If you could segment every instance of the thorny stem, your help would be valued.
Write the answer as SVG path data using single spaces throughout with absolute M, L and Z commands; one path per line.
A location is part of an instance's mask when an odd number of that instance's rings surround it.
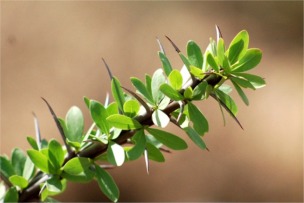
M 35 201 L 39 200 L 40 185 L 41 181 L 45 179 L 47 175 L 39 173 L 34 177 L 35 181 L 29 187 L 25 189 L 20 193 L 19 200 L 21 202 L 26 202 Z M 68 157 L 65 159 L 64 163 L 68 162 L 71 159 L 77 156 L 82 157 L 92 158 L 93 159 L 107 151 L 107 145 L 99 142 L 94 142 L 94 143 L 81 151 L 78 154 L 70 152 Z M 204 79 L 200 80 L 194 80 L 190 86 L 194 89 L 195 87 L 203 81 L 207 81 L 212 86 L 216 85 L 222 78 L 217 75 L 207 75 Z M 130 138 L 135 134 L 136 130 L 130 130 L 126 131 L 122 131 L 121 135 L 113 141 L 121 145 L 127 143 L 129 138 Z M 152 115 L 152 111 L 144 113 L 146 114 L 137 117 L 137 120 L 144 126 L 153 126 Z M 179 103 L 174 101 L 169 104 L 163 111 L 165 114 L 169 115 L 180 107 Z M 183 92 L 183 90 L 180 91 Z

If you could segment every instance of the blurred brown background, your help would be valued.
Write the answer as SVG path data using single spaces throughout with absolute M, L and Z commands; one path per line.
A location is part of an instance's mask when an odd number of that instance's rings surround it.
M 215 38 L 215 24 L 219 25 L 227 45 L 232 39 L 242 28 L 248 30 L 251 38 L 250 47 L 256 47 L 263 50 L 263 59 L 258 68 L 250 73 L 262 75 L 267 80 L 267 86 L 254 92 L 250 90 L 246 91 L 250 101 L 250 106 L 246 107 L 234 92 L 234 97 L 239 107 L 238 117 L 244 126 L 244 131 L 226 114 L 227 123 L 224 127 L 218 104 L 211 100 L 198 104 L 209 121 L 210 131 L 204 138 L 211 152 L 200 150 L 182 133 L 172 125 L 168 128 L 183 137 L 189 144 L 189 150 L 167 154 L 165 164 L 151 163 L 151 175 L 146 174 L 143 158 L 110 171 L 122 191 L 120 201 L 303 201 L 303 1 L 270 2 L 248 2 L 244 1 L 230 2 L 116 2 L 92 1 L 88 2 L 60 1 L 25 1 L 1 1 L 1 153 L 9 154 L 14 147 L 20 147 L 25 150 L 29 147 L 25 136 L 34 135 L 34 129 L 32 111 L 36 113 L 40 121 L 42 136 L 49 139 L 53 137 L 60 139 L 56 127 L 46 106 L 40 97 L 45 97 L 51 104 L 58 115 L 63 118 L 70 106 L 77 105 L 84 111 L 87 129 L 91 120 L 82 98 L 83 96 L 104 101 L 106 93 L 110 88 L 108 75 L 101 61 L 101 57 L 105 58 L 114 73 L 126 87 L 132 88 L 129 77 L 134 76 L 143 79 L 145 73 L 151 74 L 161 65 L 157 55 L 158 47 L 155 36 L 160 38 L 174 66 L 179 69 L 182 64 L 174 50 L 163 36 L 169 35 L 185 54 L 185 43 L 192 38 L 205 49 L 211 37 Z M 66 192 L 56 198 L 62 201 L 103 201 L 107 200 L 99 190 L 98 185 L 94 182 L 89 184 L 70 184 Z

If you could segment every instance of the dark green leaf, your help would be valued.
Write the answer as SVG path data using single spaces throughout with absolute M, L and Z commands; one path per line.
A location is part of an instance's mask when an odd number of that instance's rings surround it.
M 107 150 L 107 155 L 108 161 L 112 164 L 117 166 L 121 166 L 124 163 L 125 159 L 125 155 L 123 147 L 122 147 L 118 144 L 114 142 L 110 141 L 109 142 Z
M 63 192 L 65 188 L 61 181 L 59 176 L 51 176 L 53 177 L 48 180 L 47 181 L 46 188 L 48 191 L 48 195 L 55 195 L 59 194 Z
M 97 165 L 95 164 L 96 175 L 95 176 L 99 186 L 101 190 L 111 201 L 116 202 L 118 201 L 119 197 L 119 190 L 115 182 L 108 172 L 103 169 Z
M 87 182 L 91 181 L 94 177 L 95 173 L 92 168 L 92 162 L 89 158 L 79 157 L 75 157 L 68 161 L 63 167 L 63 172 L 61 175 L 62 177 L 67 179 L 68 180 L 76 182 Z
M 195 100 L 200 100 L 205 98 L 205 95 L 206 89 L 208 85 L 209 84 L 205 81 L 202 82 L 195 87 L 193 91 L 193 95 L 192 99 Z
M 206 150 L 206 146 L 204 142 L 200 136 L 194 129 L 190 127 L 186 127 L 185 129 L 184 127 L 184 130 L 192 141 L 200 148 L 204 150 L 205 148 Z
M 17 186 L 21 188 L 22 189 L 27 187 L 28 185 L 28 181 L 23 177 L 18 175 L 14 175 L 10 177 L 9 180 L 14 186 Z
M 231 80 L 233 84 L 239 95 L 243 101 L 246 105 L 249 105 L 249 101 L 247 97 L 241 88 L 238 84 L 239 83 L 237 83 L 233 80 Z
M 265 80 L 259 76 L 245 73 L 234 73 L 235 75 L 240 76 L 248 80 L 256 89 L 259 88 L 264 87 L 266 84 Z
M 118 105 L 119 109 L 123 112 L 123 106 L 125 102 L 125 99 L 123 91 L 121 87 L 121 85 L 119 81 L 116 77 L 113 77 L 112 81 L 111 82 L 112 94 L 114 98 Z
M 16 174 L 15 170 L 14 169 L 14 168 L 11 163 L 6 157 L 2 156 L 0 156 L 0 170 L 1 174 L 5 176 L 7 179 L 11 176 Z
M 168 76 L 172 70 L 171 64 L 170 63 L 168 59 L 165 55 L 164 53 L 160 52 L 158 52 L 160 59 L 162 63 L 163 68 L 166 75 Z
M 188 59 L 180 52 L 179 55 L 182 60 L 188 71 L 190 71 L 190 67 L 191 65 Z
M 66 116 L 65 122 L 66 120 L 66 126 L 67 132 L 66 136 L 70 141 L 74 142 L 78 142 L 80 143 L 82 139 L 82 135 L 84 127 L 84 120 L 83 115 L 81 111 L 78 107 L 74 106 L 70 108 Z
M 238 110 L 236 105 L 232 98 L 227 94 L 223 92 L 222 91 L 217 89 L 216 91 L 215 89 L 216 93 L 216 94 L 219 98 L 230 110 L 233 114 L 234 115 L 236 115 Z
M 138 78 L 133 77 L 132 76 L 131 81 L 133 85 L 138 91 L 141 94 L 152 104 L 154 103 L 153 100 L 152 95 L 143 82 L 138 79 Z
M 163 84 L 159 87 L 159 89 L 160 91 L 166 95 L 166 96 L 175 101 L 178 101 L 183 100 L 183 96 L 176 90 L 174 89 L 169 85 L 165 83 Z
M 59 144 L 56 140 L 52 139 L 49 143 L 48 151 L 49 161 L 51 162 L 57 172 L 59 170 L 64 161 L 64 152 L 62 148 L 61 144 Z
M 158 129 L 150 128 L 145 129 L 159 141 L 163 144 L 170 148 L 174 150 L 182 150 L 187 148 L 187 145 L 185 141 L 179 137 L 168 132 L 163 131 Z
M 209 127 L 208 126 L 208 122 L 204 116 L 196 106 L 190 102 L 186 105 L 188 105 L 188 110 L 190 119 L 192 122 L 193 123 L 193 127 L 197 133 L 198 132 L 201 136 L 202 135 L 207 132 L 208 132 Z
M 88 109 L 89 107 L 90 109 L 90 99 L 84 96 L 83 98 L 85 103 Z
M 231 77 L 230 79 L 235 83 L 236 83 L 240 86 L 244 88 L 250 88 L 254 90 L 255 90 L 255 88 L 248 80 L 236 77 Z
M 233 68 L 232 71 L 235 72 L 244 72 L 254 68 L 254 67 L 260 63 L 262 57 L 262 53 L 259 49 L 251 48 L 253 49 L 248 49 L 246 53 L 245 54 Z
M 138 129 L 142 127 L 140 123 L 136 120 L 129 117 L 123 115 L 115 114 L 110 116 L 106 119 L 111 125 L 117 128 L 124 130 L 131 130 Z
M 239 32 L 231 42 L 229 46 L 228 53 L 228 58 L 230 62 L 230 64 L 234 64 L 238 59 L 242 57 L 247 50 L 248 48 L 249 40 L 249 36 L 246 30 L 242 30 L 244 31 Z
M 135 142 L 135 146 L 133 147 L 128 151 L 126 153 L 129 160 L 135 160 L 139 158 L 143 153 L 145 149 L 146 144 L 146 140 L 145 135 L 143 130 L 138 130 L 132 138 L 133 142 Z
M 148 154 L 148 158 L 151 160 L 158 162 L 164 162 L 165 160 L 164 156 L 163 155 L 159 149 L 152 144 L 150 143 L 146 143 L 146 149 Z
M 211 53 L 208 53 L 207 56 L 207 61 L 209 65 L 213 68 L 215 72 L 219 72 L 219 68 L 217 63 Z
M 22 150 L 18 148 L 15 148 L 12 153 L 12 157 L 11 160 L 13 168 L 17 175 L 22 176 L 23 171 L 25 162 L 26 161 L 26 157 Z
M 18 202 L 19 196 L 16 188 L 14 187 L 12 187 L 8 189 L 5 195 L 4 199 L 4 203 L 9 202 Z
M 98 101 L 92 100 L 90 102 L 90 110 L 91 116 L 94 121 L 98 127 L 103 133 L 108 134 L 109 134 L 109 131 L 110 127 L 106 119 L 108 117 L 108 113 L 104 106 L 100 103 Z
M 39 150 L 37 143 L 35 139 L 31 137 L 27 137 L 27 140 L 29 144 L 30 144 L 33 149 L 38 150 Z
M 194 41 L 190 40 L 187 44 L 187 51 L 188 59 L 191 65 L 193 65 L 199 68 L 202 68 L 203 60 L 203 58 L 202 53 L 200 48 Z

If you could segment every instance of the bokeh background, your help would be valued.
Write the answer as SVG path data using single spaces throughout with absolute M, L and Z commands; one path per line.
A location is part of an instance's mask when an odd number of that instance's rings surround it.
M 251 36 L 250 46 L 262 49 L 263 59 L 259 67 L 251 72 L 262 76 L 267 80 L 267 86 L 257 91 L 246 90 L 250 101 L 250 107 L 245 106 L 234 91 L 233 95 L 239 107 L 238 117 L 246 130 L 241 130 L 235 122 L 226 114 L 227 123 L 224 127 L 218 104 L 211 100 L 197 104 L 210 122 L 210 132 L 204 137 L 210 152 L 199 150 L 185 135 L 172 125 L 167 128 L 183 137 L 189 144 L 189 150 L 165 154 L 166 162 L 161 164 L 151 162 L 150 176 L 146 174 L 144 160 L 141 159 L 110 171 L 122 191 L 120 201 L 268 201 L 303 202 L 303 1 L 266 1 L 250 2 L 244 1 L 158 2 L 56 1 L 1 1 L 1 153 L 9 154 L 15 146 L 26 150 L 29 146 L 26 141 L 26 136 L 34 135 L 33 110 L 39 118 L 43 138 L 60 138 L 48 109 L 40 97 L 46 98 L 60 117 L 64 117 L 68 109 L 73 105 L 79 106 L 84 112 L 87 129 L 92 122 L 82 99 L 84 95 L 103 102 L 110 89 L 109 78 L 100 57 L 105 58 L 114 73 L 125 87 L 132 88 L 129 77 L 134 76 L 144 79 L 144 74 L 151 74 L 162 65 L 157 57 L 158 46 L 155 39 L 160 38 L 174 67 L 179 68 L 183 65 L 177 55 L 164 36 L 169 35 L 185 54 L 185 46 L 188 40 L 193 39 L 204 49 L 208 45 L 209 37 L 215 38 L 215 24 L 219 25 L 227 45 L 241 29 L 246 29 Z M 61 201 L 103 201 L 107 200 L 100 191 L 96 182 L 86 184 L 69 184 L 66 192 L 56 197 Z

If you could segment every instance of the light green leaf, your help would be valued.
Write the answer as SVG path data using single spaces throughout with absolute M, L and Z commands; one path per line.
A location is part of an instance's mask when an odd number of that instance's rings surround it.
M 35 168 L 33 163 L 29 157 L 27 157 L 25 162 L 23 171 L 22 176 L 27 180 L 29 180 L 34 174 Z
M 158 54 L 162 63 L 162 66 L 166 75 L 168 76 L 171 72 L 172 71 L 172 67 L 168 59 L 164 53 L 160 52 L 158 52 Z
M 174 70 L 169 74 L 168 79 L 170 84 L 173 89 L 178 90 L 180 90 L 182 86 L 183 82 L 183 79 L 181 74 L 178 70 Z
M 187 148 L 187 145 L 185 141 L 179 137 L 168 132 L 163 131 L 158 129 L 151 128 L 147 128 L 146 130 L 159 141 L 163 144 L 170 148 L 174 150 L 182 150 Z
M 248 48 L 249 40 L 249 36 L 246 30 L 243 30 L 237 34 L 231 42 L 229 46 L 228 53 L 228 58 L 230 62 L 230 64 L 234 64 L 238 59 L 242 57 L 247 50 Z
M 171 99 L 169 97 L 165 96 L 159 104 L 158 107 L 158 109 L 163 110 L 168 106 L 171 101 Z
M 246 73 L 234 73 L 235 75 L 240 76 L 248 80 L 255 88 L 256 89 L 264 87 L 266 84 L 265 80 L 259 76 Z
M 95 165 L 96 174 L 95 176 L 99 186 L 101 190 L 111 201 L 116 202 L 118 201 L 119 197 L 119 189 L 116 184 L 112 177 L 108 172 L 96 164 Z
M 221 66 L 224 66 L 225 54 L 225 49 L 224 40 L 221 38 L 219 38 L 217 45 L 217 57 L 218 61 Z
M 203 59 L 202 53 L 200 48 L 194 41 L 190 40 L 187 44 L 187 51 L 188 59 L 191 65 L 195 66 L 202 69 Z
M 146 100 L 152 104 L 154 103 L 154 102 L 151 91 L 149 91 L 147 87 L 146 87 L 144 83 L 137 78 L 133 77 L 131 77 L 131 81 L 133 85 L 138 91 L 140 94 L 144 96 Z
M 209 127 L 208 126 L 208 122 L 204 116 L 196 106 L 190 102 L 186 105 L 188 105 L 188 109 L 190 120 L 192 121 L 193 125 L 193 127 L 198 134 L 203 135 L 204 135 L 204 133 L 208 132 Z
M 215 72 L 219 72 L 219 68 L 217 63 L 211 53 L 208 53 L 207 56 L 207 61 L 209 65 L 213 68 Z
M 199 79 L 203 79 L 205 76 L 205 75 L 202 70 L 202 69 L 197 68 L 197 67 L 191 65 L 190 68 L 190 73 L 195 77 Z
M 81 111 L 78 107 L 74 106 L 72 106 L 69 110 L 66 116 L 66 118 L 65 120 L 67 133 L 66 136 L 70 141 L 74 142 L 78 142 L 80 143 L 82 139 L 82 135 L 84 127 L 84 120 L 83 115 Z
M 138 129 L 142 127 L 140 123 L 136 120 L 129 117 L 123 115 L 115 114 L 110 116 L 106 119 L 111 125 L 117 128 L 124 130 L 131 130 Z
M 152 120 L 155 125 L 158 126 L 162 128 L 164 128 L 169 124 L 170 120 L 170 119 L 167 114 L 166 114 L 162 111 L 157 109 L 157 110 L 154 111 L 152 115 Z
M 192 90 L 191 86 L 190 86 L 186 88 L 184 92 L 184 97 L 187 99 L 192 99 L 193 94 L 193 90 Z
M 18 148 L 15 148 L 12 153 L 12 157 L 11 160 L 13 168 L 17 175 L 22 176 L 22 174 L 24 166 L 26 159 L 26 157 L 22 150 Z
M 107 111 L 108 117 L 109 115 L 118 114 L 119 113 L 118 108 L 118 106 L 116 102 L 113 102 L 109 104 L 106 109 Z
M 239 83 L 237 83 L 233 80 L 230 81 L 233 83 L 233 84 L 239 95 L 243 101 L 246 105 L 249 105 L 249 101 L 247 97 L 241 88 L 238 84 Z
M 22 189 L 27 187 L 28 185 L 28 181 L 23 177 L 18 175 L 14 175 L 10 177 L 9 180 L 14 186 L 17 186 L 21 188 Z
M 109 134 L 109 131 L 110 127 L 106 119 L 108 117 L 108 113 L 104 106 L 100 103 L 98 101 L 92 100 L 90 102 L 90 110 L 91 116 L 94 121 L 98 127 L 103 133 L 108 134 Z
M 140 109 L 140 105 L 138 101 L 136 100 L 132 100 L 134 99 L 126 101 L 123 107 L 124 109 L 125 114 L 130 117 L 135 117 L 138 113 Z
M 159 69 L 155 71 L 152 77 L 151 87 L 152 89 L 152 96 L 154 101 L 157 106 L 159 102 L 160 102 L 164 95 L 163 94 L 159 89 L 161 85 L 165 83 L 166 80 L 163 74 L 163 73 L 162 69 Z
M 183 96 L 176 90 L 174 89 L 169 85 L 165 83 L 163 84 L 159 87 L 159 89 L 160 91 L 166 95 L 166 96 L 175 101 L 178 101 L 183 100 Z
M 39 150 L 37 143 L 35 139 L 31 137 L 27 137 L 27 140 L 29 144 L 30 144 L 33 149 L 38 150 Z
M 164 162 L 165 160 L 164 156 L 163 155 L 159 149 L 152 144 L 150 143 L 146 143 L 146 149 L 148 154 L 148 158 L 151 160 L 158 162 Z
M 186 127 L 185 129 L 184 127 L 184 130 L 192 141 L 200 148 L 204 150 L 205 148 L 206 150 L 206 145 L 200 136 L 194 129 L 190 127 Z
M 116 77 L 113 77 L 112 82 L 111 80 L 111 84 L 112 94 L 114 98 L 118 105 L 119 109 L 123 112 L 123 106 L 125 102 L 125 97 L 119 81 Z
M 38 168 L 42 171 L 46 173 L 51 174 L 55 173 L 55 170 L 53 165 L 49 162 L 48 161 L 48 157 L 41 152 L 36 150 L 34 150 L 30 149 L 32 150 L 27 150 L 27 153 L 31 160 L 37 168 Z
M 92 163 L 91 159 L 82 157 L 75 157 L 68 161 L 63 167 L 63 171 L 61 175 L 62 177 L 67 179 L 68 180 L 76 182 L 87 182 L 91 181 L 94 177 L 95 173 L 92 168 Z
M 64 161 L 64 157 L 65 155 L 63 150 L 61 144 L 59 144 L 56 140 L 52 139 L 49 143 L 48 151 L 49 161 L 51 162 L 57 172 L 59 170 Z
M 140 130 L 135 133 L 136 134 L 132 137 L 132 141 L 135 142 L 135 146 L 130 149 L 130 150 L 126 152 L 126 154 L 129 160 L 135 160 L 139 158 L 143 153 L 145 149 L 146 143 L 146 138 L 143 130 Z
M 12 187 L 8 189 L 5 195 L 4 199 L 4 203 L 9 202 L 18 202 L 19 197 L 17 189 L 14 187 Z
M 252 49 L 248 49 L 244 56 L 240 59 L 238 63 L 232 68 L 232 72 L 244 72 L 254 68 L 255 67 L 260 63 L 262 57 L 262 53 L 259 49 L 253 48 Z
M 121 166 L 124 163 L 125 159 L 125 155 L 123 147 L 116 143 L 111 141 L 110 140 L 108 146 L 107 151 L 107 155 L 108 161 L 112 164 L 117 166 Z

